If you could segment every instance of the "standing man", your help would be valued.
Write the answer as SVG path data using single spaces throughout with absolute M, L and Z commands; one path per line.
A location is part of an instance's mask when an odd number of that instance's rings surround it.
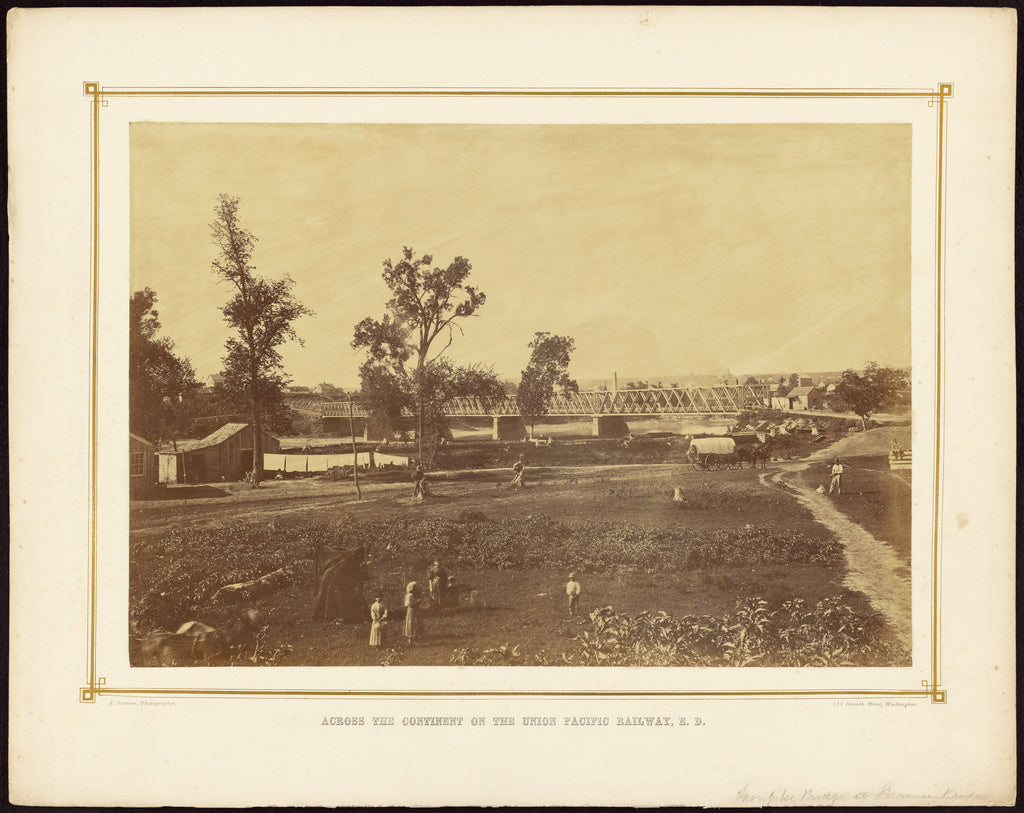
M 425 475 L 421 466 L 418 464 L 412 476 L 414 484 L 414 498 L 423 498 L 425 492 L 424 485 L 424 479 Z
M 578 616 L 578 599 L 581 592 L 581 585 L 576 579 L 576 573 L 572 571 L 569 575 L 569 579 L 566 585 L 566 592 L 568 599 L 568 609 L 570 618 Z
M 522 489 L 523 487 L 524 472 L 525 468 L 522 456 L 520 456 L 518 460 L 512 465 L 513 478 L 511 484 L 513 488 Z
M 831 480 L 829 490 L 829 494 L 832 494 L 834 490 L 837 494 L 841 494 L 841 479 L 843 472 L 843 466 L 838 457 L 835 457 L 831 470 Z

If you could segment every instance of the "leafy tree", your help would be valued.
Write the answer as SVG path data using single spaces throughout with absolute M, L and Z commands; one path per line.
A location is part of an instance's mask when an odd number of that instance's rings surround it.
M 756 385 L 760 383 L 757 378 L 751 375 L 747 377 L 745 381 L 745 385 Z
M 547 414 L 549 403 L 555 392 L 556 387 L 566 392 L 578 392 L 578 383 L 568 376 L 568 368 L 575 345 L 573 338 L 554 335 L 546 332 L 537 332 L 529 345 L 532 352 L 527 367 L 523 370 L 517 396 L 520 414 L 530 426 L 530 434 L 533 438 L 535 421 Z
M 258 483 L 262 475 L 264 427 L 280 422 L 283 408 L 283 388 L 290 379 L 285 375 L 278 347 L 290 340 L 301 341 L 292 325 L 299 317 L 313 315 L 312 311 L 297 300 L 293 294 L 294 282 L 286 276 L 279 280 L 270 280 L 256 275 L 252 257 L 257 238 L 241 225 L 239 214 L 240 200 L 222 193 L 215 208 L 215 220 L 210 224 L 212 241 L 220 253 L 211 263 L 214 274 L 234 287 L 234 292 L 221 309 L 225 320 L 237 333 L 226 341 L 226 354 L 223 358 L 225 381 L 224 390 L 230 400 L 244 403 L 254 429 L 253 480 Z
M 459 321 L 475 315 L 486 299 L 484 292 L 466 283 L 472 268 L 468 260 L 458 255 L 446 268 L 432 267 L 433 257 L 427 254 L 417 258 L 412 248 L 404 247 L 400 261 L 384 260 L 382 277 L 391 293 L 383 319 L 365 318 L 355 326 L 352 347 L 366 351 L 367 357 L 360 369 L 361 381 L 373 419 L 385 424 L 396 423 L 403 407 L 411 409 L 416 413 L 421 462 L 429 463 L 438 439 L 445 430 L 441 409 L 445 400 L 457 393 L 461 395 L 493 395 L 502 393 L 500 382 L 491 370 L 477 367 L 455 367 L 442 356 L 453 342 L 455 330 L 462 331 Z M 424 436 L 430 439 L 424 448 Z
M 155 307 L 157 295 L 148 287 L 132 293 L 130 301 L 129 350 L 129 424 L 132 431 L 143 437 L 155 439 L 178 433 L 186 423 L 190 404 L 199 388 L 190 361 L 175 354 L 173 342 L 169 338 L 156 336 L 160 328 L 159 314 Z
M 285 390 L 291 379 L 280 370 L 269 369 L 257 375 L 255 389 L 252 384 L 249 354 L 232 347 L 222 359 L 224 366 L 222 373 L 224 380 L 217 388 L 215 405 L 216 413 L 225 415 L 233 413 L 253 422 L 255 428 L 255 410 L 253 404 L 253 392 L 257 394 L 259 414 L 263 427 L 270 432 L 285 433 L 290 431 L 294 416 L 286 401 Z M 256 477 L 262 476 L 261 468 Z
M 852 411 L 862 419 L 862 428 L 867 429 L 867 418 L 880 410 L 893 406 L 909 384 L 909 373 L 897 368 L 881 366 L 873 361 L 868 363 L 862 374 L 850 369 L 844 371 L 840 382 L 834 391 L 833 408 Z
M 414 401 L 410 401 L 402 380 L 390 366 L 371 358 L 364 361 L 359 370 L 361 385 L 359 401 L 370 413 L 370 422 L 376 430 L 388 435 L 393 432 L 402 430 L 402 409 L 414 409 Z

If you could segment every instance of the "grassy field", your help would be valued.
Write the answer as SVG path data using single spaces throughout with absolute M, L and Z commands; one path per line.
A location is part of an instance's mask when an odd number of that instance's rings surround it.
M 786 602 L 800 600 L 806 608 L 833 597 L 865 618 L 872 612 L 866 596 L 846 590 L 841 543 L 783 488 L 763 484 L 753 469 L 698 473 L 681 464 L 647 462 L 641 465 L 531 465 L 524 491 L 510 490 L 507 470 L 465 470 L 431 475 L 432 500 L 413 502 L 409 483 L 364 480 L 360 501 L 351 482 L 315 480 L 271 481 L 256 491 L 237 484 L 167 489 L 160 500 L 133 502 L 130 509 L 130 607 L 133 662 L 137 662 L 139 637 L 156 628 L 171 629 L 190 619 L 218 626 L 244 608 L 212 599 L 217 588 L 287 567 L 290 574 L 284 585 L 245 604 L 259 608 L 269 624 L 255 662 L 304 665 L 446 664 L 452 662 L 556 663 L 567 651 L 582 662 L 625 662 L 605 643 L 587 613 L 607 607 L 633 617 L 646 611 L 686 620 L 687 629 L 738 628 L 747 616 L 736 608 L 758 597 L 777 615 Z M 370 562 L 370 589 L 381 587 L 392 618 L 390 647 L 382 651 L 367 646 L 369 624 L 312 620 L 312 555 L 316 545 L 343 546 L 365 544 Z M 460 606 L 426 618 L 424 637 L 412 646 L 401 640 L 402 594 L 408 579 L 424 581 L 427 567 L 438 557 L 464 589 Z M 881 486 L 865 492 L 865 523 L 885 523 L 890 544 L 909 537 L 899 483 L 887 475 Z M 569 569 L 576 570 L 583 587 L 580 618 L 567 619 L 564 586 Z M 689 663 L 679 651 L 651 663 Z M 650 627 L 664 638 L 673 622 L 663 620 Z M 685 495 L 682 509 L 671 501 L 676 486 Z
M 911 509 L 911 470 L 889 471 L 887 457 L 880 455 L 860 455 L 851 457 L 844 456 L 843 492 L 832 501 L 835 507 L 882 542 L 890 546 L 909 568 L 911 563 L 911 539 L 909 518 Z M 814 488 L 822 484 L 827 488 L 830 477 L 831 461 L 824 461 L 796 475 L 797 481 Z

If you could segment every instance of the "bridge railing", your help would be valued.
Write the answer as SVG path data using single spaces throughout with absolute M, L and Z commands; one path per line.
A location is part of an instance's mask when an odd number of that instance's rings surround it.
M 732 414 L 748 409 L 766 407 L 770 404 L 769 386 L 761 385 L 659 388 L 570 393 L 557 395 L 549 402 L 547 414 L 552 416 L 643 415 L 699 415 Z M 519 414 L 518 404 L 515 396 L 510 395 L 498 398 L 458 398 L 447 401 L 441 408 L 443 414 L 450 417 L 510 416 Z M 323 404 L 321 417 L 349 417 L 349 402 Z M 351 406 L 353 417 L 367 417 L 369 412 L 356 401 Z

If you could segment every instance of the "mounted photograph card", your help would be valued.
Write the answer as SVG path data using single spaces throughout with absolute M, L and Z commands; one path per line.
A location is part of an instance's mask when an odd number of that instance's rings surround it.
M 26 804 L 486 804 L 758 805 L 1013 804 L 1014 562 L 1013 159 L 1015 15 L 1001 11 L 650 9 L 17 11 L 9 16 L 11 215 L 11 802 Z M 109 776 L 74 768 L 58 788 L 43 777 L 70 750 L 96 754 Z M 610 759 L 619 770 L 585 790 L 564 781 Z M 231 29 L 274 51 L 222 49 L 216 36 Z M 820 61 L 782 60 L 768 42 L 817 50 Z M 934 36 L 911 57 L 900 46 L 924 25 Z M 424 756 L 400 767 L 377 757 L 400 750 Z M 252 751 L 265 748 L 282 770 L 268 773 Z M 183 66 L 182 45 L 210 58 Z M 169 781 L 188 766 L 200 773 L 186 785 Z

